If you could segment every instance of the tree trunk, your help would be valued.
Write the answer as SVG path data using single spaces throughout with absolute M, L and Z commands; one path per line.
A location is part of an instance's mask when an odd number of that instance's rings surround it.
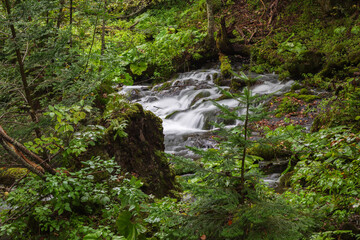
M 105 0 L 104 3 L 104 8 L 103 19 L 102 26 L 101 43 L 101 56 L 105 55 L 104 54 L 105 48 L 106 48 L 105 43 L 105 35 L 106 19 L 106 15 L 107 5 L 107 1 Z
M 206 0 L 207 8 L 207 14 L 208 26 L 207 35 L 206 44 L 209 49 L 214 50 L 216 46 L 214 37 L 215 29 L 214 9 L 214 5 L 213 0 Z
M 218 35 L 217 42 L 217 46 L 220 52 L 226 55 L 230 55 L 234 54 L 234 51 L 232 45 L 229 40 L 226 28 L 226 23 L 225 18 L 223 15 L 221 18 L 221 27 L 220 31 Z
M 241 164 L 241 198 L 240 203 L 243 204 L 245 200 L 245 164 L 247 147 L 246 145 L 247 139 L 249 116 L 250 98 L 250 97 L 247 93 L 246 96 L 246 108 L 244 128 L 244 140 L 245 144 L 244 146 Z
M 24 92 L 25 92 L 25 96 L 27 104 L 30 106 L 30 113 L 29 113 L 31 118 L 34 123 L 38 123 L 38 119 L 36 114 L 36 110 L 30 91 L 27 80 L 27 77 L 25 72 L 24 65 L 21 53 L 19 48 L 17 47 L 16 46 L 15 50 L 20 73 Z M 8 16 L 11 16 L 11 10 L 9 0 L 3 0 Z M 16 43 L 16 33 L 15 28 L 13 24 L 9 24 L 12 36 L 12 38 Z M 35 128 L 35 132 L 37 137 L 40 138 L 41 136 L 41 132 L 39 128 Z
M 70 27 L 70 38 L 69 43 L 71 49 L 72 47 L 72 33 L 73 17 L 73 0 L 70 0 L 70 19 L 69 23 Z
M 63 9 L 65 2 L 64 0 L 60 0 L 60 7 L 58 15 L 57 23 L 57 27 L 58 29 L 60 28 L 63 17 Z
M 318 0 L 319 3 L 322 9 L 325 14 L 329 13 L 331 10 L 331 1 L 329 0 Z

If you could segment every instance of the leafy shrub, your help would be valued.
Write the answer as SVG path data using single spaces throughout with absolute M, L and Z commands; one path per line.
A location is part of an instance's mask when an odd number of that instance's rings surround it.
M 140 238 L 146 230 L 140 216 L 142 212 L 140 205 L 147 200 L 148 196 L 139 189 L 142 183 L 133 176 L 125 176 L 120 174 L 120 169 L 113 160 L 102 160 L 98 158 L 94 158 L 84 163 L 84 168 L 76 172 L 69 172 L 64 169 L 58 169 L 58 175 L 47 175 L 45 182 L 35 176 L 30 176 L 23 180 L 21 185 L 7 196 L 6 202 L 10 209 L 2 212 L 2 225 L 0 229 L 2 236 L 6 235 L 16 239 L 31 239 L 38 235 L 62 239 L 94 239 L 95 237 L 109 239 L 126 239 Z
M 274 132 L 269 132 L 269 135 L 280 135 L 287 136 L 288 141 L 292 142 L 292 149 L 298 161 L 294 169 L 291 179 L 291 190 L 285 193 L 285 195 L 290 203 L 296 204 L 303 208 L 306 212 L 312 212 L 317 214 L 325 222 L 323 226 L 324 230 L 335 230 L 339 228 L 339 225 L 348 221 L 348 217 L 359 214 L 359 207 L 360 203 L 358 198 L 360 183 L 359 179 L 360 165 L 359 159 L 360 143 L 360 139 L 358 135 L 353 133 L 347 128 L 343 126 L 321 130 L 315 133 L 305 133 L 301 127 L 296 128 L 290 124 L 289 126 L 276 129 Z

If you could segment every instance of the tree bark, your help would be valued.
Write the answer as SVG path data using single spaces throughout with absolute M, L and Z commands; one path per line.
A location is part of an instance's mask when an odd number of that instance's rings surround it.
M 243 204 L 245 200 L 245 164 L 247 147 L 246 144 L 248 136 L 248 127 L 249 117 L 250 99 L 248 94 L 246 94 L 246 108 L 244 128 L 244 139 L 245 145 L 244 145 L 242 158 L 241 165 L 241 198 L 240 203 Z
M 21 53 L 19 48 L 16 46 L 15 50 L 20 73 L 24 92 L 25 92 L 25 96 L 27 103 L 30 107 L 30 113 L 29 113 L 31 118 L 34 123 L 38 123 L 38 119 L 36 114 L 36 110 L 31 94 L 28 84 L 23 62 Z M 11 16 L 11 10 L 9 0 L 3 0 L 8 16 Z M 13 24 L 9 24 L 9 25 L 11 32 L 13 41 L 16 43 L 16 33 L 15 28 Z M 35 128 L 35 132 L 37 137 L 40 138 L 41 136 L 41 132 L 39 128 Z
M 218 35 L 217 42 L 217 46 L 220 52 L 226 55 L 230 55 L 234 54 L 234 51 L 232 45 L 229 40 L 226 27 L 226 21 L 224 16 L 222 16 L 220 21 L 221 23 L 221 28 Z
M 208 26 L 207 35 L 206 44 L 209 49 L 211 49 L 215 50 L 216 45 L 215 42 L 214 36 L 215 30 L 215 26 L 214 9 L 214 5 L 213 0 L 206 0 L 207 8 L 207 14 Z
M 106 15 L 107 6 L 107 2 L 108 1 L 104 0 L 104 4 L 103 19 L 102 26 L 101 43 L 101 56 L 105 55 L 104 54 L 105 48 L 106 50 L 105 39 L 105 32 L 106 22 L 106 18 L 105 14 Z
M 58 15 L 57 24 L 57 28 L 60 29 L 61 24 L 63 17 L 63 9 L 65 2 L 64 0 L 60 0 L 60 7 Z
M 69 43 L 71 49 L 72 47 L 72 33 L 73 17 L 73 0 L 70 0 L 70 19 L 69 23 L 70 27 L 70 38 Z

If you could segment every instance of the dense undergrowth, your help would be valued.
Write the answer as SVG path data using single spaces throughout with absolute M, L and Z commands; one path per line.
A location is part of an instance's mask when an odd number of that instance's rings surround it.
M 290 124 L 273 130 L 261 128 L 263 139 L 250 138 L 252 131 L 265 112 L 260 99 L 246 87 L 241 95 L 224 91 L 226 97 L 233 98 L 246 107 L 247 114 L 238 117 L 237 111 L 218 105 L 225 120 L 239 120 L 245 123 L 230 130 L 220 124 L 216 148 L 207 150 L 191 149 L 201 157 L 196 162 L 178 158 L 171 159 L 176 169 L 192 169 L 194 175 L 178 178 L 183 190 L 169 197 L 157 198 L 142 191 L 144 185 L 135 173 L 125 173 L 107 154 L 87 153 L 109 132 L 114 133 L 112 141 L 127 137 L 125 130 L 128 119 L 111 116 L 127 112 L 131 105 L 113 94 L 115 84 L 131 84 L 144 81 L 157 82 L 165 80 L 175 72 L 188 70 L 193 62 L 208 58 L 205 43 L 207 29 L 206 16 L 206 1 L 177 1 L 173 0 L 139 1 L 73 2 L 73 22 L 67 1 L 29 1 L 11 4 L 11 13 L 7 9 L 5 0 L 1 7 L 0 32 L 4 37 L 0 39 L 0 124 L 30 150 L 58 167 L 56 175 L 46 174 L 43 178 L 26 172 L 22 180 L 9 187 L 10 192 L 4 192 L 4 200 L 9 208 L 1 212 L 0 235 L 14 239 L 249 239 L 360 239 L 360 168 L 360 108 L 360 86 L 358 77 L 360 70 L 360 34 L 359 5 L 350 1 L 283 1 L 278 7 L 271 24 L 267 24 L 266 34 L 258 37 L 250 31 L 243 36 L 235 31 L 231 43 L 243 43 L 249 40 L 251 45 L 251 65 L 244 67 L 256 72 L 277 72 L 281 79 L 292 78 L 298 80 L 292 91 L 282 98 L 276 113 L 279 118 L 300 108 L 300 100 L 306 103 L 321 100 L 311 132 Z M 226 16 L 229 28 L 237 22 L 235 17 L 240 6 L 249 17 L 270 15 L 265 8 L 278 1 L 252 1 L 216 1 L 215 12 L 219 24 L 221 16 Z M 274 159 L 280 156 L 287 158 L 290 166 L 282 173 L 282 185 L 286 188 L 282 194 L 276 193 L 262 182 L 258 164 L 263 158 Z M 325 99 L 309 93 L 311 88 L 318 88 L 332 92 L 333 96 Z M 221 54 L 223 72 L 231 74 L 231 57 Z M 256 81 L 244 75 L 235 75 L 246 85 Z M 136 8 L 145 9 L 132 16 L 128 16 Z M 3 150 L 1 160 L 11 158 Z

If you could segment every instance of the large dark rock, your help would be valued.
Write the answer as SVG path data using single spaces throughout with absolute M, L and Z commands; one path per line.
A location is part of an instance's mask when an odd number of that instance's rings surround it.
M 318 72 L 322 69 L 323 65 L 323 54 L 315 51 L 306 51 L 306 52 L 302 54 L 302 56 L 298 58 L 294 58 L 293 61 L 286 63 L 286 67 L 290 74 L 291 78 L 295 79 L 299 79 L 303 78 L 303 74 L 310 73 L 314 74 Z
M 145 111 L 140 104 L 133 104 L 128 108 L 122 109 L 116 117 L 128 121 L 125 130 L 128 136 L 120 138 L 118 136 L 114 141 L 114 132 L 110 131 L 107 137 L 108 143 L 106 147 L 108 154 L 116 160 L 124 171 L 134 174 L 140 177 L 144 184 L 143 189 L 146 193 L 161 197 L 167 195 L 173 195 L 171 190 L 177 190 L 178 186 L 175 180 L 175 174 L 170 167 L 167 159 L 164 153 L 164 137 L 163 133 L 162 120 L 150 111 Z

